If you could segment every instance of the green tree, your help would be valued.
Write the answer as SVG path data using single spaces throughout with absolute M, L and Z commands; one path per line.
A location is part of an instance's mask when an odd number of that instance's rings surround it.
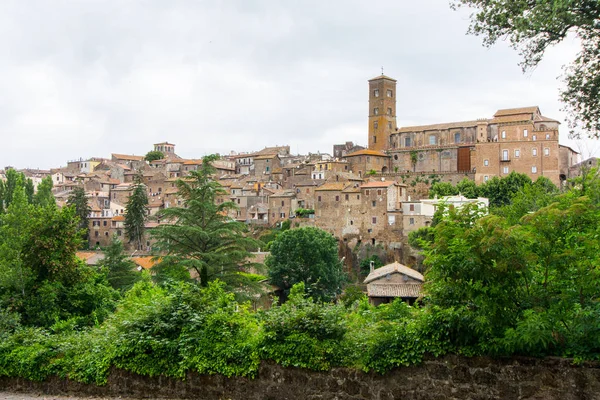
M 375 255 L 371 255 L 371 256 L 364 259 L 359 263 L 360 270 L 363 275 L 368 275 L 370 272 L 371 263 L 373 263 L 373 268 L 378 268 L 384 265 L 382 261 L 379 256 Z
M 145 233 L 145 224 L 148 214 L 148 198 L 145 187 L 142 183 L 137 183 L 134 188 L 129 198 L 126 206 L 124 226 L 126 234 L 129 238 L 129 242 L 133 242 L 138 250 L 142 249 Z
M 28 177 L 25 181 L 25 192 L 27 199 L 30 204 L 33 204 L 33 199 L 35 190 L 33 181 L 29 178 Z
M 43 178 L 41 182 L 38 186 L 37 191 L 34 196 L 33 200 L 33 204 L 44 207 L 49 206 L 55 206 L 55 199 L 53 193 L 52 194 L 53 182 L 51 176 L 46 176 L 48 177 Z
M 435 182 L 429 191 L 429 197 L 431 198 L 458 195 L 458 189 L 449 182 Z
M 489 198 L 489 203 L 491 208 L 504 206 L 510 204 L 513 196 L 524 188 L 527 184 L 531 184 L 531 180 L 527 175 L 513 172 L 502 178 L 494 177 L 479 187 L 479 193 L 484 197 Z
M 476 199 L 478 196 L 478 188 L 474 181 L 467 178 L 462 179 L 456 186 L 457 191 L 463 196 L 470 199 Z
M 343 266 L 338 256 L 338 244 L 336 239 L 330 234 L 320 229 L 312 227 L 304 227 L 282 232 L 270 246 L 271 253 L 267 258 L 265 262 L 267 266 L 271 283 L 281 288 L 286 298 L 293 285 L 300 283 L 304 283 L 309 296 L 316 299 L 328 301 L 333 299 L 341 293 L 342 287 L 347 278 L 343 270 Z
M 157 160 L 164 159 L 165 156 L 163 152 L 159 151 L 150 151 L 146 154 L 145 159 L 146 161 L 151 162 Z
M 107 279 L 110 285 L 115 289 L 125 291 L 130 289 L 134 284 L 140 280 L 141 276 L 140 272 L 136 271 L 135 265 L 123 252 L 123 244 L 115 235 L 111 241 L 110 245 L 104 250 L 104 258 L 101 263 L 101 266 L 107 270 Z
M 476 9 L 471 15 L 471 25 L 468 33 L 484 36 L 484 45 L 490 46 L 498 41 L 508 39 L 514 48 L 520 50 L 523 60 L 521 64 L 524 70 L 532 69 L 540 62 L 548 48 L 564 40 L 569 33 L 574 33 L 581 43 L 581 50 L 574 61 L 565 68 L 564 80 L 566 87 L 560 94 L 570 115 L 571 134 L 581 136 L 575 129 L 580 127 L 591 138 L 600 138 L 600 3 L 596 0 L 571 0 L 567 1 L 549 0 L 500 0 L 496 1 L 478 0 L 453 0 L 453 7 L 459 7 L 465 5 Z
M 14 191 L 17 186 L 17 178 L 22 175 L 18 173 L 13 169 L 9 168 L 6 172 L 6 181 L 4 203 L 5 208 L 9 208 L 8 207 L 12 201 Z M 22 184 L 24 184 L 24 177 L 22 176 L 21 180 Z
M 246 264 L 250 254 L 249 249 L 259 247 L 258 242 L 246 235 L 247 229 L 245 224 L 233 220 L 227 216 L 229 211 L 237 207 L 231 202 L 216 203 L 217 196 L 227 193 L 212 177 L 216 171 L 212 164 L 219 156 L 213 155 L 204 157 L 201 168 L 190 173 L 185 180 L 177 180 L 178 195 L 182 200 L 182 207 L 171 207 L 158 212 L 158 218 L 167 222 L 152 230 L 151 235 L 156 240 L 154 251 L 162 258 L 157 267 L 158 272 L 169 270 L 178 270 L 195 271 L 200 280 L 201 285 L 206 286 L 208 282 L 217 279 L 224 281 L 230 289 L 243 287 L 250 283 L 239 272 L 242 265 Z
M 91 212 L 91 207 L 89 206 L 85 191 L 83 187 L 79 186 L 74 188 L 71 194 L 68 199 L 67 204 L 75 208 L 75 214 L 78 219 L 78 224 L 79 228 L 82 233 L 82 237 L 85 242 L 81 244 L 86 244 L 88 240 L 89 236 L 89 216 Z
M 4 213 L 5 209 L 6 186 L 5 182 L 2 180 L 0 180 L 0 214 Z

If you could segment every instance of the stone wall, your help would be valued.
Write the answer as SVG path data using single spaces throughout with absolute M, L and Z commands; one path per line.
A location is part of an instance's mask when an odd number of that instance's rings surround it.
M 387 400 L 396 399 L 449 399 L 544 399 L 549 400 L 600 399 L 600 364 L 573 366 L 570 360 L 553 358 L 545 359 L 518 358 L 498 360 L 483 358 L 466 358 L 448 356 L 443 358 L 429 360 L 418 366 L 399 368 L 383 375 L 346 369 L 335 369 L 329 372 L 316 372 L 284 367 L 269 363 L 261 363 L 257 379 L 237 378 L 227 378 L 219 375 L 203 376 L 191 373 L 183 380 L 160 377 L 143 377 L 119 370 L 112 370 L 106 386 L 87 385 L 56 378 L 41 383 L 12 378 L 0 378 L 0 390 L 13 391 L 41 392 L 54 395 L 65 394 L 84 396 L 97 396 L 151 398 L 178 398 L 250 400 L 359 399 Z

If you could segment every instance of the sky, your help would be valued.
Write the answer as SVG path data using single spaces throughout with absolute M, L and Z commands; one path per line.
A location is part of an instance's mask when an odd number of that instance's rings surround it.
M 362 145 L 367 145 L 368 80 L 383 73 L 397 80 L 397 122 L 402 126 L 491 118 L 497 109 L 537 105 L 544 115 L 563 122 L 560 142 L 584 153 L 599 156 L 598 140 L 570 141 L 559 95 L 561 68 L 579 51 L 576 39 L 568 39 L 548 52 L 538 68 L 524 74 L 519 67 L 520 55 L 503 42 L 486 49 L 479 37 L 466 35 L 469 24 L 469 10 L 452 11 L 447 0 L 381 0 L 375 3 L 362 0 L 168 0 L 2 0 L 0 10 L 0 168 L 10 165 L 19 168 L 56 168 L 78 158 L 109 157 L 111 153 L 144 155 L 158 142 L 176 143 L 176 153 L 185 158 L 198 158 L 206 154 L 256 151 L 268 146 L 289 145 L 293 154 L 332 153 L 332 145 L 349 141 Z

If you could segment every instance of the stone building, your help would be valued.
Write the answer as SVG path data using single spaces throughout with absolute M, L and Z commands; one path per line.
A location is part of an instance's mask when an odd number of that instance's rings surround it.
M 493 117 L 466 121 L 396 128 L 395 97 L 396 81 L 385 75 L 369 80 L 369 150 L 383 152 L 390 157 L 388 171 L 396 173 L 430 173 L 441 172 L 474 173 L 475 183 L 481 184 L 495 176 L 502 177 L 514 171 L 528 175 L 533 180 L 544 175 L 558 185 L 567 178 L 569 167 L 576 162 L 578 153 L 567 147 L 559 145 L 559 121 L 543 116 L 537 106 L 497 110 Z

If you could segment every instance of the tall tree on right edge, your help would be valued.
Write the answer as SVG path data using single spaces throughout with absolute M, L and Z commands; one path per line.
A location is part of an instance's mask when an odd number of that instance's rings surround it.
M 142 243 L 144 239 L 145 231 L 145 224 L 148 214 L 148 198 L 145 185 L 138 179 L 132 193 L 129 198 L 126 206 L 124 223 L 126 235 L 128 236 L 130 243 L 133 242 L 139 251 L 142 247 Z

